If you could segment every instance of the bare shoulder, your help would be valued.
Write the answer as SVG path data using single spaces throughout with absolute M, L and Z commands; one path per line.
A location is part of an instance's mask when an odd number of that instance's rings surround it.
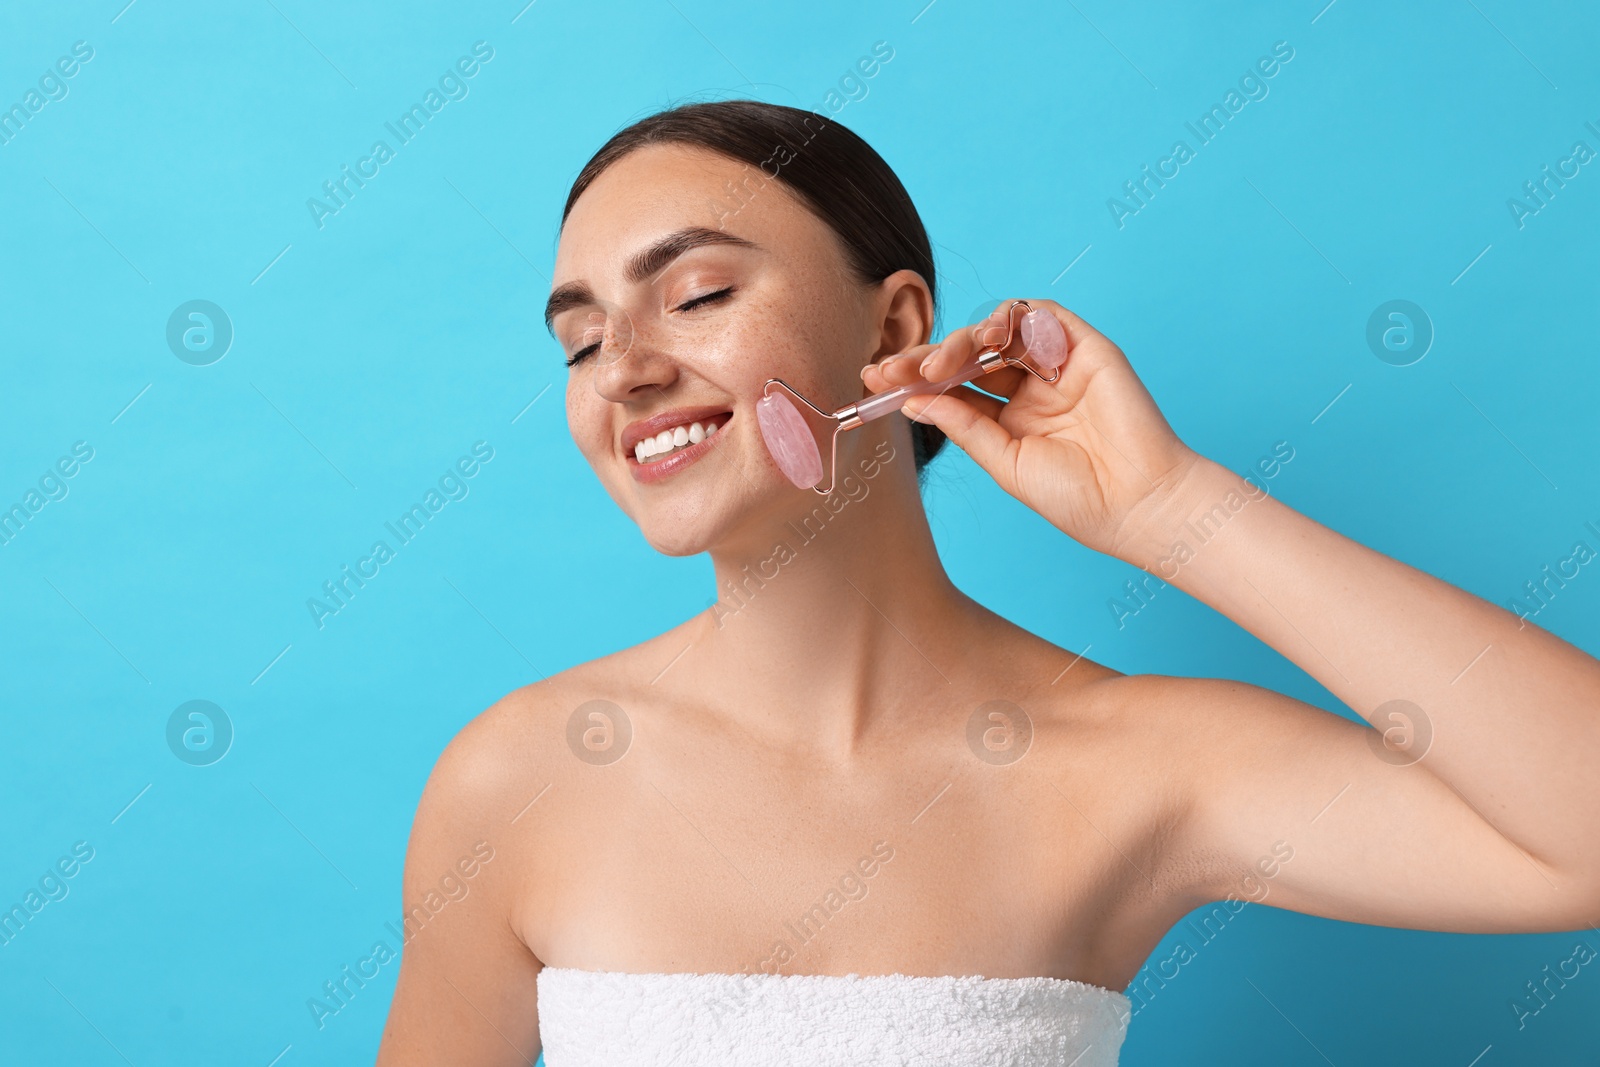
M 425 794 L 434 804 L 447 805 L 459 816 L 502 822 L 515 817 L 532 798 L 529 788 L 550 785 L 553 778 L 570 768 L 569 729 L 574 712 L 595 701 L 621 702 L 626 695 L 617 682 L 619 653 L 574 666 L 548 678 L 510 691 L 464 725 L 442 751 L 433 769 Z
M 536 977 L 542 967 L 535 941 L 516 920 L 530 886 L 539 884 L 530 860 L 547 851 L 538 817 L 518 818 L 562 773 L 566 762 L 556 757 L 572 692 L 582 690 L 582 668 L 510 692 L 464 725 L 438 756 L 418 804 L 407 847 L 403 881 L 405 950 L 379 1058 L 382 1067 L 449 1062 L 499 1063 L 524 1062 L 538 1051 Z M 515 1061 L 506 1059 L 506 1050 L 521 1053 Z
M 1126 675 L 1109 670 L 1084 685 L 1083 691 L 1105 714 L 1130 730 L 1148 732 L 1153 738 L 1168 737 L 1185 747 L 1202 738 L 1228 739 L 1216 732 L 1234 726 L 1259 727 L 1265 722 L 1280 729 L 1314 728 L 1318 724 L 1332 720 L 1360 728 L 1341 717 L 1265 687 L 1231 679 L 1144 674 Z
M 1243 763 L 1260 761 L 1306 745 L 1362 746 L 1366 726 L 1264 687 L 1226 678 L 1124 673 L 1059 646 L 996 616 L 995 640 L 986 661 L 992 676 L 1014 688 L 1017 678 L 1035 681 L 1017 690 L 1030 715 L 1040 715 L 1039 727 L 1058 736 L 1065 757 L 1090 761 L 1110 774 L 1160 781 L 1160 794 L 1184 803 L 1200 789 L 1219 784 Z

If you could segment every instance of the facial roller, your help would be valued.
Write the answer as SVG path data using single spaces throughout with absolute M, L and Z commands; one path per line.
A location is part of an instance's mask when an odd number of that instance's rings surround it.
M 838 435 L 898 410 L 909 396 L 943 392 L 1007 365 L 1022 368 L 1048 384 L 1058 380 L 1067 355 L 1066 333 L 1056 318 L 1045 309 L 1033 309 L 1025 300 L 1014 300 L 1006 308 L 1006 335 L 1002 342 L 983 346 L 951 376 L 937 382 L 917 382 L 878 393 L 829 413 L 817 407 L 779 378 L 768 379 L 756 407 L 757 420 L 767 448 L 782 471 L 798 488 L 810 488 L 822 495 L 832 492 L 836 477 Z M 817 414 L 834 422 L 830 478 L 827 488 L 817 486 L 823 476 L 820 446 L 803 416 L 788 397 L 770 391 L 774 385 L 782 387 Z M 1025 312 L 1019 326 L 1025 353 L 1054 376 L 1048 378 L 1018 357 L 1000 355 L 1013 338 L 1013 312 L 1020 307 Z

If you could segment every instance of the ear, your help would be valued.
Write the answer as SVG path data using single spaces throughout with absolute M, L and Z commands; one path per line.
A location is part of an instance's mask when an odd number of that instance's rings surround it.
M 928 343 L 934 326 L 933 298 L 927 283 L 918 272 L 909 269 L 900 269 L 879 282 L 876 307 L 880 318 L 880 344 L 872 357 L 873 361 Z

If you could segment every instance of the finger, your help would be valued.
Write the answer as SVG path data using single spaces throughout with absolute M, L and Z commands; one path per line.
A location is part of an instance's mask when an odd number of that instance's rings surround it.
M 883 392 L 897 386 L 929 381 L 918 368 L 921 361 L 935 346 L 928 345 L 889 357 L 875 364 L 870 364 L 862 368 L 861 378 L 869 394 Z M 1026 371 L 1010 366 L 1003 366 L 971 380 L 970 385 L 989 394 L 1009 399 L 1013 398 L 1027 376 Z
M 1006 405 L 1001 399 L 962 385 L 951 389 L 942 394 L 922 394 L 921 396 L 943 395 L 955 397 L 971 405 L 987 418 L 998 420 Z M 915 422 L 931 422 L 927 418 L 913 415 L 906 410 L 906 405 L 902 405 L 902 411 Z M 907 398 L 908 405 L 910 400 L 919 398 Z
M 1069 349 L 1096 338 L 1103 338 L 1102 334 L 1086 321 L 1076 314 L 1053 300 L 1030 298 L 1028 302 L 1034 307 L 1049 309 L 1062 324 L 1068 335 Z
M 862 367 L 860 373 L 863 383 L 867 385 L 869 392 L 880 392 L 897 385 L 909 384 L 922 379 L 916 370 L 922 359 L 936 347 L 933 343 L 913 347 L 905 352 L 890 355 Z
M 979 404 L 957 395 L 953 392 L 934 396 L 915 396 L 908 399 L 902 409 L 909 416 L 915 414 L 918 420 L 935 424 L 953 441 L 1009 492 L 1014 487 L 1013 467 L 1018 441 L 992 417 L 979 410 Z
M 1067 337 L 1067 360 L 1056 372 L 1057 381 L 1051 387 L 1071 405 L 1081 399 L 1090 380 L 1100 371 L 1114 365 L 1128 365 L 1127 358 L 1118 347 L 1080 316 L 1052 300 L 1028 298 L 1027 302 L 1031 308 L 1050 313 L 1062 327 Z M 1005 355 L 1020 359 L 1027 355 L 1026 347 L 1021 343 L 1020 318 L 1018 314 L 1012 341 L 1002 350 Z M 1013 397 L 1026 377 L 1017 377 L 1017 386 L 1005 395 Z M 941 362 L 929 369 L 936 372 L 945 368 Z M 1026 371 L 1018 370 L 1016 374 L 1027 375 Z
M 1025 371 L 1007 366 L 977 377 L 970 384 L 992 395 L 1012 399 L 1029 375 Z
M 901 385 L 922 383 L 928 381 L 917 368 L 924 354 L 911 351 L 863 368 L 861 376 L 869 395 L 884 392 Z M 1003 367 L 972 380 L 969 384 L 989 395 L 1011 399 L 1021 385 L 1026 372 L 1010 367 Z
M 1028 354 L 1021 338 L 1020 323 L 1024 311 L 1011 300 L 1005 300 L 978 323 L 956 329 L 937 345 L 920 345 L 862 369 L 862 377 L 870 392 L 880 392 L 897 385 L 910 384 L 919 380 L 936 381 L 953 374 L 981 349 L 1004 343 L 1000 353 L 1018 359 Z M 1007 367 L 973 379 L 977 386 L 987 392 L 1009 398 L 1015 395 L 1027 372 L 1013 367 Z M 1030 300 L 1029 307 L 1049 308 L 1067 332 L 1070 346 L 1081 340 L 1100 336 L 1088 324 L 1053 301 Z
M 1021 358 L 1027 351 L 1021 339 L 1020 325 L 1026 310 L 1016 306 L 1018 300 L 1005 300 L 982 321 L 952 333 L 925 361 L 921 370 L 931 381 L 950 375 L 982 349 L 991 349 L 1013 358 Z
M 869 370 L 874 374 L 873 380 L 885 383 L 885 387 L 910 384 L 924 380 L 918 372 L 917 368 L 924 358 L 934 349 L 934 345 L 923 345 L 889 357 L 863 368 L 862 379 L 867 383 Z
M 980 322 L 954 330 L 941 341 L 935 350 L 928 355 L 920 368 L 923 376 L 930 380 L 939 380 L 952 374 L 973 356 L 986 342 L 998 342 L 1004 338 L 1004 308 L 1010 304 L 1007 300 Z
M 1120 348 L 1078 315 L 1053 300 L 1029 300 L 1033 306 L 1048 312 L 1061 324 L 1067 335 L 1067 360 L 1057 371 L 1059 377 L 1053 388 L 1070 405 L 1076 405 L 1085 394 L 1091 379 L 1107 370 L 1123 370 L 1134 373 L 1130 362 Z

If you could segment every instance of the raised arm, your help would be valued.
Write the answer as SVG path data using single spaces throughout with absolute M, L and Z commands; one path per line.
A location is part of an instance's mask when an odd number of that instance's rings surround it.
M 509 918 L 519 880 L 506 805 L 508 766 L 503 725 L 490 712 L 465 727 L 440 756 L 421 797 L 409 842 L 404 874 L 405 944 L 396 988 L 377 1059 L 377 1067 L 431 1067 L 447 1063 L 505 1067 L 533 1065 L 540 1051 L 535 982 L 541 964 L 514 932 Z
M 965 385 L 943 396 L 910 398 L 902 410 L 937 425 L 1010 493 L 1083 544 L 1142 567 L 1220 611 L 1307 671 L 1382 734 L 1275 693 L 1238 683 L 1167 680 L 1150 691 L 1203 746 L 1194 781 L 1188 847 L 1214 857 L 1204 890 L 1239 897 L 1240 878 L 1283 841 L 1295 858 L 1272 866 L 1275 905 L 1377 924 L 1483 931 L 1576 930 L 1600 924 L 1600 683 L 1600 662 L 1484 600 L 1341 536 L 1189 449 L 1174 434 L 1120 350 L 1075 314 L 1050 301 L 1033 301 L 1060 321 L 1070 341 L 1060 381 L 1050 385 L 1011 369 L 981 379 L 990 396 Z M 972 328 L 862 372 L 869 390 L 947 375 L 973 352 L 981 328 Z
M 1223 613 L 1303 668 L 1380 732 L 1370 732 L 1277 694 L 1233 683 L 1181 688 L 1182 698 L 1213 711 L 1218 732 L 1206 745 L 1214 757 L 1196 779 L 1197 826 L 1208 840 L 1225 841 L 1234 860 L 1246 862 L 1279 838 L 1301 843 L 1277 880 L 1279 906 L 1367 923 L 1488 932 L 1578 930 L 1600 923 L 1600 686 L 1600 663 L 1576 647 L 1486 601 L 1329 530 L 1209 460 L 1201 459 L 1161 503 L 1142 515 L 1124 545 L 1127 557 Z M 1197 522 L 1215 533 L 1197 545 Z

